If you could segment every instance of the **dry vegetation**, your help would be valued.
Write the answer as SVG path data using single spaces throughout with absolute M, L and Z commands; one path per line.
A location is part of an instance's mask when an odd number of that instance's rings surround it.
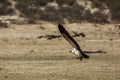
M 17 15 L 18 17 L 27 18 L 29 24 L 30 23 L 35 23 L 35 21 L 40 20 L 42 20 L 55 23 L 59 20 L 66 18 L 68 21 L 73 22 L 87 22 L 102 23 L 119 22 L 120 20 L 119 16 L 120 14 L 120 10 L 119 5 L 120 7 L 120 2 L 119 0 L 113 1 L 115 0 L 110 1 L 98 0 L 64 0 L 28 0 L 30 1 L 24 0 L 0 0 L 0 14 L 1 16 L 6 15 Z
M 69 54 L 69 50 L 73 48 L 62 38 L 57 38 L 50 40 L 45 39 L 47 38 L 40 38 L 42 39 L 36 38 L 41 35 L 45 35 L 49 34 L 49 35 L 53 34 L 60 35 L 57 28 L 57 24 L 46 23 L 42 23 L 39 25 L 12 25 L 8 28 L 2 29 L 0 29 L 0 74 L 0 80 L 119 80 L 120 78 L 120 57 L 119 59 L 120 53 L 120 49 L 119 51 L 120 45 L 120 30 L 114 26 L 116 24 L 101 24 L 103 25 L 97 24 L 82 23 L 80 24 L 76 23 L 70 24 L 65 24 L 65 26 L 69 32 L 73 35 L 72 31 L 76 31 L 77 33 L 82 32 L 87 36 L 83 38 L 79 37 L 74 38 L 78 41 L 78 42 L 84 51 L 93 51 L 102 50 L 106 52 L 105 54 L 99 53 L 92 53 L 88 55 L 90 55 L 90 59 L 79 61 L 79 59 L 76 59 L 76 55 Z

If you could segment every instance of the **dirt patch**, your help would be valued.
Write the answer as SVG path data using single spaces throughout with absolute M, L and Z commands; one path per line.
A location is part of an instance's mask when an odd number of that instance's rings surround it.
M 57 24 L 53 24 L 45 22 L 44 23 L 35 25 L 11 25 L 10 27 L 1 29 L 0 30 L 0 80 L 34 80 L 32 79 L 39 80 L 76 80 L 80 79 L 85 80 L 116 80 L 120 79 L 120 71 L 119 73 L 120 67 L 120 57 L 119 59 L 120 53 L 119 54 L 120 50 L 119 51 L 120 45 L 120 37 L 118 31 L 120 30 L 114 26 L 117 24 L 95 24 L 85 23 L 77 24 L 79 23 L 66 24 L 64 25 L 66 29 L 70 32 L 71 35 L 75 35 L 72 31 L 76 32 L 77 33 L 84 33 L 86 37 L 74 37 L 75 39 L 80 45 L 83 51 L 85 51 L 90 57 L 90 59 L 79 61 L 79 59 L 76 59 L 77 55 L 70 54 L 69 52 L 72 48 L 70 44 L 63 38 L 61 36 L 57 28 Z M 50 38 L 54 34 L 56 38 L 48 40 L 48 37 L 40 39 L 37 37 L 41 36 L 45 36 L 50 34 Z M 44 29 L 41 29 L 40 26 L 44 26 Z M 100 54 L 103 53 L 105 54 Z

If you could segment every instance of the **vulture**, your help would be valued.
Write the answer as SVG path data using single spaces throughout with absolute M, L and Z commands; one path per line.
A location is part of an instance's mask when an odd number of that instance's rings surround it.
M 63 25 L 59 23 L 58 26 L 59 31 L 66 40 L 72 45 L 73 49 L 73 50 L 70 51 L 70 53 L 75 54 L 77 54 L 79 59 L 82 60 L 83 58 L 88 59 L 90 57 L 82 51 L 79 45 L 76 40 L 72 38 L 72 37 L 69 33 L 64 27 Z

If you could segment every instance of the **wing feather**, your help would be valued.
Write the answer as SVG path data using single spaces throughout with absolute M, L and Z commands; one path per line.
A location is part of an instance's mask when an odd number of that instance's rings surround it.
M 78 44 L 72 37 L 66 29 L 60 24 L 58 26 L 60 32 L 67 41 L 75 48 L 79 50 L 80 48 Z
M 68 31 L 61 24 L 58 25 L 58 28 L 60 32 L 63 36 L 74 48 L 76 48 L 77 50 L 79 50 L 81 55 L 79 55 L 80 56 L 80 58 L 82 60 L 82 56 L 85 58 L 89 58 L 89 56 L 84 53 L 81 49 L 79 45 L 71 36 Z M 81 55 L 83 55 L 81 56 Z

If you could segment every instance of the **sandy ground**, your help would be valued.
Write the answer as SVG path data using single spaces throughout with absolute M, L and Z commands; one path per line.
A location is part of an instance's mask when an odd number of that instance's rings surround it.
M 76 41 L 78 41 L 78 42 L 83 50 L 91 52 L 92 53 L 88 54 L 91 58 L 81 61 L 78 60 L 80 59 L 76 59 L 77 55 L 70 54 L 69 52 L 72 48 L 70 44 L 63 38 L 57 38 L 50 40 L 49 40 L 45 38 L 38 38 L 39 36 L 50 35 L 60 35 L 57 28 L 57 24 L 53 24 L 45 22 L 43 22 L 39 24 L 19 25 L 12 25 L 11 24 L 9 28 L 6 28 L 0 29 L 0 80 L 119 80 L 120 78 L 120 57 L 119 59 L 120 53 L 120 29 L 119 27 L 115 27 L 116 24 L 102 24 L 78 23 L 66 24 L 64 25 L 67 30 L 73 35 L 72 31 L 74 31 L 78 33 L 83 33 L 87 36 L 83 37 L 75 37 Z M 106 53 L 94 53 L 99 50 L 100 50 Z

